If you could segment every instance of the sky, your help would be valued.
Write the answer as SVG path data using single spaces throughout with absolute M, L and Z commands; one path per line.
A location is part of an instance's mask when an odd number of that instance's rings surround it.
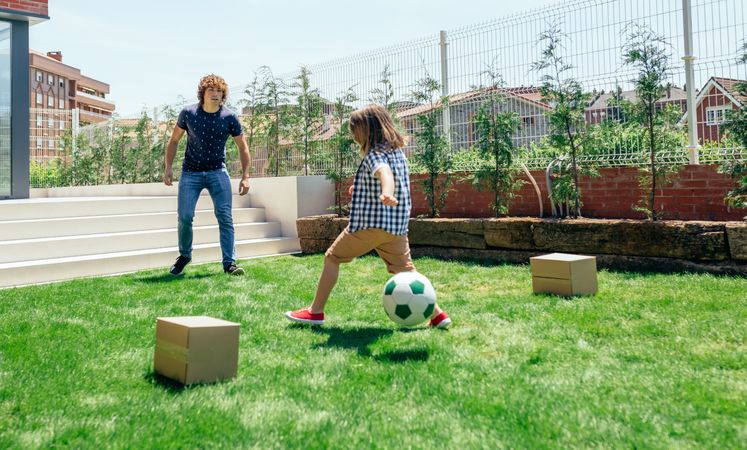
M 450 30 L 554 4 L 559 0 L 523 0 L 519 2 L 488 0 L 387 0 L 360 2 L 337 0 L 220 0 L 212 2 L 201 0 L 129 0 L 125 2 L 93 0 L 49 0 L 49 21 L 30 27 L 30 48 L 41 52 L 62 51 L 64 63 L 80 69 L 84 75 L 109 83 L 111 90 L 108 98 L 115 102 L 117 113 L 123 116 L 134 116 L 144 109 L 176 102 L 180 96 L 192 99 L 199 78 L 207 73 L 217 73 L 224 77 L 230 86 L 237 86 L 250 82 L 257 67 L 268 65 L 277 74 L 291 72 L 303 64 L 315 64 L 424 37 L 437 35 L 440 30 Z

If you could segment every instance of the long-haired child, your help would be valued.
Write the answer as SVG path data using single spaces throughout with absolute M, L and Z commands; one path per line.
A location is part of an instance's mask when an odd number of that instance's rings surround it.
M 356 142 L 360 145 L 362 160 L 356 172 L 351 190 L 352 202 L 348 227 L 339 235 L 325 254 L 324 266 L 313 302 L 309 307 L 285 313 L 286 318 L 295 322 L 317 325 L 324 324 L 324 308 L 339 275 L 339 265 L 350 261 L 373 250 L 383 259 L 390 274 L 416 270 L 411 258 L 407 235 L 411 206 L 409 175 L 407 160 L 401 149 L 405 144 L 404 139 L 397 130 L 387 110 L 379 105 L 370 105 L 352 113 L 350 119 L 350 129 Z M 440 328 L 448 328 L 452 320 L 436 305 L 429 326 Z

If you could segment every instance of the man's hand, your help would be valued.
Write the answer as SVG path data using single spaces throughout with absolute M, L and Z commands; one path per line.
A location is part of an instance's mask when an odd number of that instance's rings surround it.
M 348 190 L 348 195 L 352 196 L 353 194 L 354 187 L 355 186 L 351 185 Z
M 166 168 L 164 172 L 163 181 L 166 186 L 172 186 L 173 178 L 173 172 L 172 168 L 168 167 L 170 168 Z
M 395 206 L 399 203 L 397 199 L 393 195 L 387 194 L 381 194 L 379 198 L 384 205 L 389 206 Z
M 242 178 L 239 185 L 239 195 L 244 195 L 248 193 L 249 189 L 249 178 L 247 177 L 242 177 Z

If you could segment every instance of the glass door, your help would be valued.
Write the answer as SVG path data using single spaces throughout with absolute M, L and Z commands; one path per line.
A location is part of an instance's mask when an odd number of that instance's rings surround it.
M 0 21 L 0 197 L 7 197 L 11 195 L 11 24 L 4 21 Z

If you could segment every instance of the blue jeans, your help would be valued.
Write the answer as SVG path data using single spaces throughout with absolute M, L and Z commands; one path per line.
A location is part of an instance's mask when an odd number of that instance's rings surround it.
M 192 224 L 198 199 L 203 189 L 207 189 L 212 199 L 214 206 L 214 212 L 219 225 L 220 243 L 222 254 L 222 261 L 225 268 L 235 263 L 235 252 L 234 231 L 232 215 L 232 192 L 230 180 L 227 170 L 223 168 L 218 170 L 202 172 L 182 172 L 178 185 L 178 237 L 180 254 L 191 259 L 193 244 L 193 229 Z

